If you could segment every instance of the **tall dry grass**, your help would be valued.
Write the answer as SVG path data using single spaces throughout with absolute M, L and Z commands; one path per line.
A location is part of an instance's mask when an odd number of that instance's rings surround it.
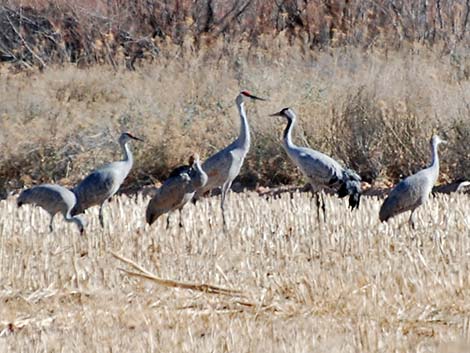
M 366 198 L 359 211 L 349 212 L 345 201 L 327 196 L 327 222 L 317 222 L 315 201 L 307 194 L 284 195 L 277 199 L 263 199 L 253 193 L 231 194 L 228 201 L 228 231 L 224 232 L 217 198 L 206 199 L 183 210 L 184 227 L 179 229 L 176 213 L 168 230 L 164 216 L 151 228 L 144 224 L 144 209 L 148 199 L 120 197 L 105 207 L 105 229 L 100 229 L 96 207 L 87 215 L 90 221 L 86 236 L 80 237 L 76 228 L 57 218 L 55 233 L 48 233 L 48 215 L 39 209 L 26 206 L 18 210 L 12 198 L 0 202 L 0 352 L 108 351 L 112 350 L 140 352 L 159 351 L 184 352 L 204 351 L 255 352 L 468 352 L 470 345 L 470 270 L 469 204 L 467 195 L 438 196 L 417 212 L 417 231 L 412 231 L 405 223 L 408 215 L 401 216 L 387 224 L 379 224 L 377 213 L 381 202 L 375 198 Z M 136 262 L 158 277 L 194 284 L 208 284 L 238 290 L 241 294 L 219 295 L 190 290 L 164 287 L 122 271 L 135 269 L 112 256 L 112 251 Z
M 304 2 L 285 0 L 275 2 L 210 0 L 146 1 L 107 1 L 31 0 L 18 2 L 8 0 L 0 5 L 0 141 L 0 197 L 5 197 L 12 189 L 45 181 L 53 181 L 71 185 L 92 168 L 117 156 L 115 140 L 121 129 L 131 129 L 147 138 L 148 144 L 136 146 L 137 164 L 123 190 L 128 190 L 163 179 L 171 168 L 186 159 L 188 151 L 197 150 L 205 157 L 231 142 L 239 129 L 233 101 L 239 89 L 249 89 L 271 98 L 269 103 L 248 105 L 254 143 L 238 181 L 244 187 L 302 182 L 298 173 L 286 159 L 278 143 L 282 123 L 267 119 L 266 114 L 290 105 L 299 113 L 300 123 L 296 131 L 296 141 L 322 150 L 357 170 L 368 183 L 392 182 L 421 168 L 428 158 L 427 140 L 437 131 L 452 143 L 443 152 L 443 180 L 470 178 L 470 155 L 469 88 L 470 66 L 468 47 L 470 9 L 468 1 L 314 1 Z
M 72 66 L 51 68 L 35 74 L 7 74 L 0 82 L 0 189 L 3 195 L 16 188 L 38 182 L 51 181 L 72 184 L 98 165 L 120 157 L 116 140 L 120 131 L 129 129 L 146 138 L 146 143 L 132 145 L 136 155 L 136 164 L 123 190 L 127 190 L 165 178 L 171 168 L 185 161 L 189 152 L 196 149 L 204 158 L 231 142 L 238 135 L 239 121 L 234 100 L 240 89 L 251 89 L 254 93 L 270 98 L 268 102 L 246 103 L 252 131 L 253 143 L 238 181 L 245 187 L 299 183 L 301 177 L 282 151 L 280 140 L 284 122 L 266 116 L 289 105 L 299 114 L 299 123 L 293 136 L 299 145 L 308 145 L 329 154 L 358 171 L 366 182 L 389 180 L 394 181 L 423 167 L 430 158 L 428 140 L 433 133 L 439 133 L 451 143 L 441 150 L 442 181 L 470 177 L 469 120 L 470 83 L 462 75 L 468 50 L 462 49 L 460 62 L 453 56 L 417 44 L 392 54 L 379 50 L 370 51 L 349 47 L 306 53 L 301 46 L 288 46 L 288 39 L 279 35 L 276 40 L 267 39 L 265 49 L 253 49 L 246 41 L 230 47 L 230 52 L 222 55 L 226 44 L 223 40 L 186 58 L 177 59 L 180 46 L 173 46 L 173 59 L 164 59 L 135 71 L 122 70 L 114 71 L 110 66 L 96 66 L 80 70 Z

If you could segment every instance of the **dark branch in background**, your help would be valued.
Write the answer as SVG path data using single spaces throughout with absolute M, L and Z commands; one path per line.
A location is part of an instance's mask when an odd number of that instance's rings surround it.
M 8 2 L 9 6 L 0 6 L 0 61 L 10 61 L 20 68 L 34 66 L 43 68 L 52 63 L 73 63 L 81 67 L 102 63 L 106 63 L 114 67 L 125 66 L 133 71 L 141 60 L 152 60 L 165 53 L 164 47 L 168 42 L 178 46 L 190 42 L 195 43 L 193 50 L 200 50 L 202 42 L 206 41 L 205 49 L 216 37 L 223 36 L 227 41 L 246 40 L 254 49 L 258 45 L 260 35 L 274 36 L 282 32 L 286 34 L 291 45 L 298 43 L 295 39 L 301 36 L 308 39 L 308 46 L 313 50 L 330 46 L 351 45 L 366 48 L 377 45 L 391 49 L 400 47 L 406 42 L 422 41 L 428 46 L 440 41 L 447 49 L 457 41 L 468 43 L 469 39 L 470 0 L 457 0 L 451 3 L 438 0 L 327 0 L 276 0 L 272 1 L 242 0 L 146 0 L 124 1 L 98 0 L 99 10 L 87 8 L 85 4 L 70 0 L 52 1 L 42 0 L 43 7 L 21 7 L 20 2 Z M 182 46 L 181 55 L 185 54 Z
M 466 8 L 463 23 L 462 28 L 462 32 L 460 38 L 461 39 L 463 39 L 465 35 L 468 22 L 470 11 L 470 0 L 466 0 Z

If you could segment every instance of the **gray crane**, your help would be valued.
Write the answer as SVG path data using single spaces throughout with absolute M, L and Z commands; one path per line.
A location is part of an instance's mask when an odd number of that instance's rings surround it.
M 413 217 L 415 210 L 426 202 L 432 189 L 438 178 L 439 170 L 438 145 L 441 143 L 447 143 L 438 136 L 435 135 L 431 140 L 432 161 L 430 166 L 400 181 L 392 190 L 382 205 L 379 214 L 380 221 L 383 222 L 397 215 L 412 210 L 409 220 L 409 222 L 414 229 L 415 227 Z
M 90 207 L 100 204 L 99 215 L 99 220 L 102 227 L 104 227 L 103 216 L 103 204 L 114 195 L 118 190 L 131 170 L 133 163 L 133 156 L 127 143 L 131 140 L 144 141 L 128 132 L 124 132 L 120 136 L 118 140 L 124 155 L 123 160 L 110 163 L 94 171 L 76 186 L 73 190 L 77 198 L 77 203 L 72 211 L 72 215 L 80 214 Z
M 161 215 L 177 209 L 180 210 L 192 199 L 196 191 L 207 183 L 208 178 L 207 175 L 201 167 L 198 154 L 193 154 L 189 160 L 189 166 L 178 167 L 171 173 L 169 177 L 158 190 L 147 206 L 146 215 L 146 220 L 149 225 L 153 224 Z M 180 213 L 180 227 L 182 227 L 181 212 Z M 167 229 L 169 225 L 169 216 L 167 219 Z
M 231 186 L 233 181 L 238 175 L 248 152 L 250 147 L 250 131 L 244 105 L 244 97 L 265 101 L 265 99 L 255 96 L 244 89 L 236 98 L 236 103 L 240 116 L 240 133 L 237 139 L 227 146 L 210 157 L 203 163 L 202 168 L 207 174 L 208 178 L 206 185 L 197 191 L 195 198 L 196 199 L 213 189 L 221 187 L 221 206 L 223 222 L 226 226 L 224 211 L 225 200 L 227 193 Z
M 71 210 L 76 204 L 77 199 L 74 193 L 66 188 L 59 185 L 46 184 L 42 184 L 29 189 L 23 190 L 20 194 L 17 200 L 17 206 L 20 207 L 25 204 L 31 204 L 39 206 L 48 212 L 51 217 L 49 227 L 50 232 L 53 232 L 53 219 L 57 213 L 62 213 L 66 222 L 71 222 L 76 224 L 81 234 L 83 234 L 86 223 L 85 219 L 81 216 L 71 216 Z
M 287 120 L 287 125 L 283 134 L 283 146 L 286 152 L 295 165 L 298 167 L 308 180 L 314 192 L 317 192 L 317 205 L 319 205 L 318 192 L 327 187 L 337 189 L 338 196 L 341 198 L 349 195 L 349 205 L 351 209 L 359 207 L 361 192 L 361 178 L 357 173 L 350 169 L 344 168 L 334 159 L 318 151 L 308 148 L 296 146 L 292 141 L 291 134 L 296 121 L 296 116 L 294 112 L 291 108 L 283 108 L 280 112 L 270 115 L 274 117 L 281 116 Z M 322 209 L 325 217 L 325 204 L 323 199 Z

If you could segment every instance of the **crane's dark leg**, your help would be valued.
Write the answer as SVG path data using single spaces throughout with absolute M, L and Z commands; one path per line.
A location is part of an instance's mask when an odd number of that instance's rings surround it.
M 179 227 L 182 228 L 183 228 L 182 213 L 182 209 L 179 209 Z
M 311 194 L 312 192 L 312 197 L 315 198 L 315 202 L 317 211 L 317 218 L 320 223 L 321 216 L 320 218 L 320 208 L 324 209 L 323 210 L 323 212 L 325 212 L 324 207 L 324 202 L 323 203 L 323 207 L 320 198 L 323 200 L 319 192 L 312 184 L 308 183 L 308 189 L 306 186 L 305 190 L 310 190 Z
M 317 218 L 319 222 L 320 220 L 320 208 L 321 204 L 320 201 L 320 197 L 318 193 L 315 193 L 314 195 L 316 204 L 317 212 Z
M 167 214 L 166 221 L 166 229 L 169 229 L 170 227 L 170 214 Z
M 223 223 L 224 228 L 226 227 L 225 210 L 225 201 L 227 193 L 230 188 L 231 184 L 231 180 L 230 182 L 226 182 L 222 187 L 221 202 L 221 209 L 222 213 Z
M 325 202 L 324 193 L 322 190 L 320 193 L 321 203 L 322 203 L 321 207 L 323 212 L 324 222 L 326 222 L 326 209 Z
M 415 230 L 416 228 L 416 227 L 413 217 L 415 210 L 412 210 L 409 220 L 409 223 L 412 229 Z
M 49 227 L 49 231 L 52 233 L 54 229 L 53 228 L 53 220 L 55 216 L 55 214 L 51 216 Z
M 101 227 L 104 228 L 103 213 L 103 209 L 104 203 L 102 203 L 99 210 L 99 219 Z

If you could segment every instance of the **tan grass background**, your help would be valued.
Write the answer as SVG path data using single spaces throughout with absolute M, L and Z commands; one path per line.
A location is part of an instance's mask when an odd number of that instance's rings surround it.
M 36 183 L 50 181 L 71 185 L 100 164 L 120 158 L 120 151 L 116 141 L 120 131 L 130 130 L 146 139 L 146 144 L 133 144 L 137 163 L 122 190 L 129 190 L 164 179 L 172 168 L 186 161 L 189 153 L 195 149 L 204 158 L 230 143 L 239 133 L 239 118 L 233 101 L 241 89 L 249 89 L 256 94 L 270 98 L 268 102 L 246 103 L 254 141 L 238 181 L 245 187 L 302 183 L 299 173 L 289 162 L 279 143 L 284 121 L 266 116 L 287 106 L 292 106 L 299 116 L 299 123 L 295 130 L 295 141 L 300 145 L 308 145 L 331 155 L 359 172 L 367 183 L 388 180 L 393 182 L 420 169 L 428 163 L 430 156 L 428 141 L 432 133 L 439 133 L 451 143 L 441 150 L 441 182 L 470 177 L 470 156 L 469 81 L 461 76 L 464 63 L 456 65 L 452 56 L 442 56 L 439 52 L 417 44 L 389 55 L 385 51 L 375 50 L 368 52 L 350 47 L 305 54 L 300 46 L 286 47 L 287 39 L 280 36 L 268 48 L 252 50 L 248 44 L 242 42 L 227 56 L 220 58 L 214 57 L 217 50 L 208 49 L 179 60 L 176 46 L 174 58 L 142 67 L 136 71 L 120 70 L 116 72 L 109 66 L 97 66 L 81 69 L 72 66 L 58 67 L 40 73 L 7 75 L 0 82 L 0 146 L 3 155 L 0 164 L 0 189 L 4 197 L 11 190 Z M 222 41 L 213 45 L 223 51 L 224 45 Z
M 56 230 L 52 235 L 47 231 L 48 215 L 40 209 L 27 206 L 18 210 L 12 198 L 0 202 L 0 351 L 47 352 L 71 351 L 106 352 L 112 351 L 231 352 L 467 352 L 470 348 L 470 256 L 469 195 L 438 196 L 417 212 L 417 231 L 400 225 L 408 219 L 405 214 L 387 224 L 379 224 L 377 215 L 381 201 L 375 198 L 365 198 L 360 211 L 346 212 L 346 202 L 327 195 L 327 222 L 317 222 L 315 203 L 309 194 L 283 194 L 279 199 L 263 199 L 253 193 L 231 194 L 228 204 L 228 232 L 223 232 L 218 198 L 207 199 L 183 209 L 184 229 L 178 227 L 177 213 L 172 216 L 170 229 L 165 229 L 166 221 L 163 216 L 152 229 L 144 224 L 144 209 L 148 199 L 119 197 L 105 207 L 105 230 L 99 227 L 96 207 L 88 215 L 90 222 L 86 236 L 80 237 L 76 228 L 59 219 L 55 222 Z M 126 274 L 121 269 L 136 270 L 112 256 L 111 251 L 132 260 L 159 277 L 190 283 L 215 285 L 241 291 L 240 295 L 218 295 L 183 289 L 168 288 Z

